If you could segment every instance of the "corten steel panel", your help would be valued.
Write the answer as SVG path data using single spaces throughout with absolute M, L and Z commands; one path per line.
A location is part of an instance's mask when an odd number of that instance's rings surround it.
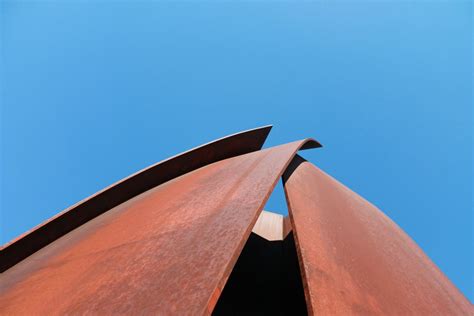
M 284 185 L 304 282 L 307 304 L 310 314 L 335 315 L 368 314 L 391 315 L 473 315 L 472 305 L 409 237 L 392 221 L 374 206 L 308 162 L 297 155 L 284 175 Z
M 314 141 L 299 141 L 219 161 L 162 184 L 110 210 L 70 232 L 4 272 L 1 277 L 0 294 L 0 314 L 60 314 L 73 313 L 120 314 L 199 315 L 211 312 L 264 204 L 282 173 L 298 149 L 305 143 L 305 148 L 319 145 Z
M 165 160 L 142 170 L 116 183 L 76 204 L 22 236 L 2 247 L 0 254 L 0 272 L 4 271 L 26 257 L 77 227 L 125 201 L 158 185 L 191 171 L 220 160 L 259 150 L 270 132 L 271 126 L 266 126 L 231 135 L 195 148 Z

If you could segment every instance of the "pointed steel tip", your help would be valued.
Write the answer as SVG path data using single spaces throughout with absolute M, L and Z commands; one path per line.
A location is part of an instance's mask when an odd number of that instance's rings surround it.
M 269 125 L 265 125 L 257 127 L 244 131 L 243 132 L 251 131 L 255 130 L 270 129 L 273 127 L 273 124 L 267 124 Z
M 241 131 L 237 133 L 230 135 L 231 136 L 239 134 L 241 134 L 253 132 L 262 131 L 267 134 L 266 135 L 267 137 L 269 133 L 273 126 L 271 123 L 270 125 L 266 125 L 249 129 L 247 130 Z M 227 136 L 225 137 L 230 137 L 228 136 Z
M 268 135 L 273 127 L 273 124 L 268 124 L 270 125 L 266 125 L 258 127 L 257 127 L 253 129 L 247 130 L 250 131 L 254 131 L 261 130 L 267 132 L 267 136 Z
M 266 125 L 259 127 L 254 128 L 246 131 L 241 132 L 241 133 L 252 132 L 261 132 L 262 142 L 262 146 L 259 148 L 262 148 L 264 143 L 268 137 L 269 134 L 273 126 L 271 123 L 270 125 Z

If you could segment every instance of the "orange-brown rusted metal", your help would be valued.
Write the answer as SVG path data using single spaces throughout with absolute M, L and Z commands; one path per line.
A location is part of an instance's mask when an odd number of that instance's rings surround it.
M 1 275 L 0 296 L 0 314 L 64 314 L 71 313 L 124 314 L 197 315 L 211 312 L 260 212 L 279 178 L 298 149 L 319 146 L 314 140 L 304 140 L 222 160 L 185 174 L 142 193 L 102 214 L 64 235 L 7 270 Z
M 422 251 L 398 226 L 374 206 L 302 158 L 297 155 L 284 175 L 284 186 L 297 247 L 308 309 L 310 314 L 333 315 L 369 314 L 388 315 L 473 315 L 474 311 L 471 304 Z
M 181 175 L 214 162 L 258 150 L 261 148 L 272 126 L 265 126 L 225 137 L 195 148 L 148 167 L 118 182 L 74 205 L 20 237 L 2 247 L 0 253 L 0 272 L 4 271 L 26 257 L 72 230 L 110 209 L 130 199 L 135 196 Z

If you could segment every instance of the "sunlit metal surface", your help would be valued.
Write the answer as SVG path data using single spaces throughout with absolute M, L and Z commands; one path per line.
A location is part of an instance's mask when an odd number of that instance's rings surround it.
M 286 216 L 268 211 L 262 210 L 251 232 L 269 241 L 283 241 L 291 230 L 291 225 L 288 225 L 287 221 L 288 219 Z
M 0 314 L 129 314 L 200 315 L 212 313 L 219 300 L 217 312 L 232 310 L 234 306 L 246 311 L 264 311 L 283 306 L 286 314 L 307 309 L 310 314 L 339 315 L 360 314 L 407 315 L 473 315 L 472 305 L 401 229 L 375 207 L 300 157 L 295 155 L 298 150 L 321 147 L 316 141 L 308 139 L 259 151 L 271 127 L 263 127 L 227 137 L 186 152 L 145 169 L 111 186 L 70 208 L 4 247 L 0 254 L 0 266 L 4 271 L 0 277 Z M 282 172 L 290 219 L 265 213 L 256 221 Z M 293 243 L 293 275 L 285 286 L 272 288 L 276 280 L 283 280 L 281 269 L 274 270 L 262 268 L 260 259 L 270 259 L 273 267 L 286 267 L 289 259 L 280 244 L 294 237 L 298 254 L 299 270 Z M 265 306 L 240 306 L 240 295 L 254 296 L 254 285 L 278 293 L 279 298 L 294 297 L 288 304 L 274 304 L 273 299 L 265 298 Z M 218 300 L 239 256 L 242 268 L 234 273 L 224 299 Z M 242 276 L 242 271 L 258 271 L 263 275 Z M 300 270 L 306 299 L 306 307 L 299 276 Z M 245 243 L 249 250 L 241 255 Z M 257 304 L 262 301 L 249 300 Z
M 213 309 L 238 256 L 254 225 L 260 212 L 279 178 L 298 149 L 320 146 L 313 140 L 305 140 L 291 143 L 222 160 L 190 172 L 142 193 L 102 214 L 66 234 L 4 272 L 1 277 L 0 294 L 0 314 L 65 314 L 69 313 L 124 314 L 197 315 L 210 313 Z
M 195 148 L 165 160 L 142 170 L 112 185 L 76 204 L 11 242 L 3 246 L 0 252 L 0 272 L 4 271 L 23 259 L 65 234 L 110 209 L 140 194 L 165 182 L 191 171 L 220 160 L 259 150 L 262 146 L 272 126 L 265 126 L 224 137 Z
M 297 247 L 308 309 L 310 314 L 331 315 L 375 314 L 380 315 L 474 315 L 474 310 L 471 304 L 410 238 L 393 222 L 374 206 L 308 162 L 297 156 L 285 173 L 285 191 Z

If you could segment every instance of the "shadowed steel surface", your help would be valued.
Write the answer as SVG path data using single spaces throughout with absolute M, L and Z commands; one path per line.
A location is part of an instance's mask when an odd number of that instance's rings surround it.
M 294 240 L 291 233 L 283 240 L 270 241 L 254 233 L 251 233 L 228 279 L 220 297 L 213 311 L 212 316 L 307 316 L 307 310 L 304 293 Z
M 4 271 L 23 259 L 60 237 L 97 216 L 137 195 L 172 179 L 191 171 L 220 160 L 259 150 L 270 132 L 271 126 L 266 126 L 235 134 L 225 137 L 190 150 L 153 165 L 134 174 L 116 183 L 67 209 L 61 213 L 11 242 L 2 247 L 0 254 L 0 272 Z
M 219 161 L 196 170 L 162 184 L 137 196 L 84 224 L 53 242 L 17 264 L 2 274 L 0 289 L 0 314 L 58 314 L 94 312 L 100 314 L 130 314 L 191 315 L 208 314 L 213 310 L 222 289 L 256 221 L 259 214 L 280 176 L 300 146 L 307 148 L 320 146 L 317 142 L 304 140 Z
M 308 162 L 297 155 L 284 175 L 286 195 L 301 267 L 307 304 L 310 314 L 335 315 L 368 314 L 391 315 L 474 315 L 472 305 L 409 237 L 391 220 L 371 204 Z

